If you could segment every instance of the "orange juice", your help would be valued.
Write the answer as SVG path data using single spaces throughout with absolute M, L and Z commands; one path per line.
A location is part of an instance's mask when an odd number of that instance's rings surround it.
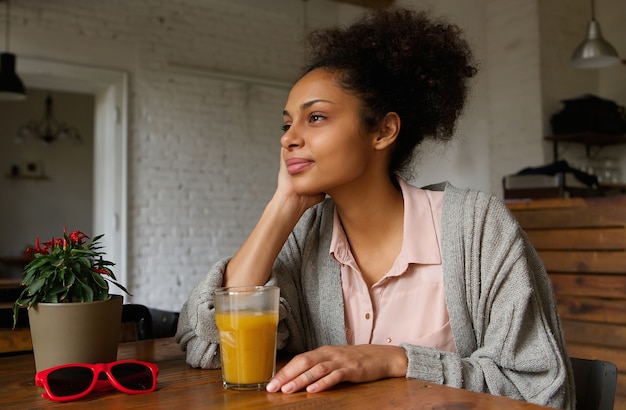
M 222 368 L 224 382 L 228 384 L 240 385 L 255 385 L 264 384 L 270 380 L 275 371 L 276 337 L 278 318 L 278 312 L 258 312 L 242 310 L 219 313 L 216 313 L 216 323 L 219 330 Z

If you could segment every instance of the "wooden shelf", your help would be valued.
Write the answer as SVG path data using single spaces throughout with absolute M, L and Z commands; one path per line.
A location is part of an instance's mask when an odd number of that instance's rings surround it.
M 25 257 L 13 256 L 2 256 L 4 257 L 0 257 L 0 264 L 3 264 L 17 266 L 25 266 L 32 260 Z M 2 279 L 0 279 L 0 288 L 2 285 Z
M 625 192 L 626 194 L 626 184 L 622 183 L 612 183 L 600 182 L 599 184 L 599 188 L 602 189 L 620 190 Z
M 21 175 L 17 174 L 19 175 L 6 175 L 6 178 L 10 179 L 23 180 L 48 180 L 47 176 L 41 175 Z
M 553 157 L 554 161 L 558 161 L 558 144 L 564 142 L 585 144 L 587 156 L 589 156 L 589 150 L 591 146 L 601 146 L 622 144 L 626 144 L 626 135 L 606 134 L 591 132 L 579 132 L 581 133 L 563 134 L 557 134 L 544 137 L 544 140 L 551 141 L 553 144 Z
M 546 140 L 558 142 L 572 142 L 593 145 L 604 145 L 621 144 L 626 143 L 626 135 L 604 134 L 589 132 L 582 132 L 584 133 L 562 134 L 557 134 L 544 137 Z

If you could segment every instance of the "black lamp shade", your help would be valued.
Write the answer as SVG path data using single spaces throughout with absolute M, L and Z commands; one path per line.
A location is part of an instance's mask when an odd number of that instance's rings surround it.
M 15 64 L 16 58 L 14 54 L 4 52 L 0 54 L 0 100 L 22 100 L 26 99 L 25 89 L 23 83 L 17 75 L 15 69 Z

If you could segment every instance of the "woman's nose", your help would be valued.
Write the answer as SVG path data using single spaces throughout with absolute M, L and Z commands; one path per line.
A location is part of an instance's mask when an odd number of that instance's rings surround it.
M 281 146 L 286 149 L 291 149 L 299 147 L 302 145 L 302 139 L 297 129 L 293 124 L 285 132 L 281 138 Z

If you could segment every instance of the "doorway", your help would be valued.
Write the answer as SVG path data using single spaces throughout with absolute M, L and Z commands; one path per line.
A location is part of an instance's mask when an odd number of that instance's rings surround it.
M 69 63 L 19 57 L 17 63 L 17 71 L 27 89 L 31 87 L 56 91 L 74 92 L 94 95 L 94 140 L 93 183 L 93 234 L 105 234 L 101 241 L 108 259 L 116 263 L 115 270 L 118 281 L 128 287 L 127 256 L 127 102 L 128 97 L 127 74 L 120 71 L 91 67 Z

